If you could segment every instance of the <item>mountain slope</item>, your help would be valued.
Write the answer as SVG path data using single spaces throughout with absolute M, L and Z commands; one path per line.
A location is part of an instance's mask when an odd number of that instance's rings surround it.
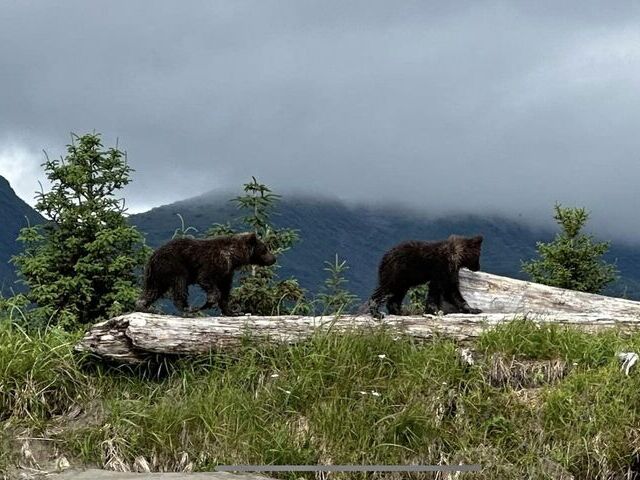
M 42 221 L 42 217 L 31 207 L 16 195 L 9 183 L 4 177 L 0 176 L 0 224 L 2 227 L 0 230 L 0 292 L 6 293 L 10 293 L 11 289 L 17 289 L 15 271 L 14 266 L 9 263 L 10 258 L 21 250 L 22 246 L 16 240 L 21 228 L 27 225 L 28 223 L 35 224 Z
M 435 218 L 398 208 L 375 208 L 349 205 L 333 200 L 292 196 L 284 199 L 278 206 L 275 222 L 278 226 L 298 229 L 302 241 L 279 258 L 280 276 L 295 276 L 305 288 L 316 294 L 326 276 L 324 261 L 331 261 L 336 253 L 348 262 L 350 269 L 346 275 L 349 281 L 349 288 L 364 300 L 375 286 L 377 265 L 382 254 L 391 246 L 406 239 L 442 239 L 453 233 L 468 235 L 482 233 L 485 237 L 482 259 L 482 270 L 489 272 L 519 278 L 525 278 L 520 269 L 521 260 L 534 258 L 536 241 L 550 241 L 554 232 L 500 217 L 454 216 Z M 209 194 L 153 209 L 147 212 L 131 216 L 130 221 L 146 234 L 148 244 L 155 247 L 169 240 L 180 225 L 179 213 L 183 216 L 186 226 L 194 226 L 201 234 L 215 222 L 223 223 L 237 218 L 242 214 L 227 200 L 235 194 Z M 8 260 L 20 251 L 21 246 L 16 240 L 20 229 L 27 224 L 27 218 L 32 224 L 42 222 L 42 217 L 15 194 L 7 180 L 0 176 L 0 219 L 3 227 L 0 231 L 0 290 L 6 294 L 17 288 L 14 268 Z M 606 260 L 616 262 L 622 278 L 605 293 L 640 299 L 640 245 L 613 244 Z
M 317 292 L 326 275 L 324 261 L 332 259 L 336 253 L 347 261 L 350 268 L 346 276 L 349 281 L 349 288 L 364 300 L 375 286 L 377 265 L 382 254 L 393 245 L 407 239 L 442 239 L 453 233 L 468 235 L 482 233 L 485 237 L 482 258 L 482 269 L 487 272 L 519 278 L 525 278 L 520 269 L 521 261 L 535 257 L 536 241 L 547 241 L 553 238 L 553 232 L 500 217 L 458 216 L 434 218 L 403 210 L 349 206 L 337 201 L 289 196 L 278 205 L 277 226 L 294 228 L 300 230 L 301 242 L 279 258 L 281 276 L 295 276 L 310 292 Z M 170 239 L 180 222 L 177 214 L 181 214 L 187 226 L 192 226 L 203 232 L 215 222 L 222 223 L 238 217 L 240 213 L 227 199 L 234 195 L 210 194 L 156 208 L 144 213 L 131 216 L 131 222 L 147 235 L 147 243 L 155 247 Z M 640 246 L 612 245 L 607 261 L 617 261 L 622 278 L 606 293 L 640 299 Z

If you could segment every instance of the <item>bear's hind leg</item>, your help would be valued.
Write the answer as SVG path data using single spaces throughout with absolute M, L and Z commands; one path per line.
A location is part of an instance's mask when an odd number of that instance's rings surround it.
M 146 268 L 143 289 L 141 294 L 135 303 L 135 307 L 137 311 L 148 311 L 150 306 L 167 292 L 168 286 L 148 267 Z
M 172 298 L 174 305 L 183 313 L 188 312 L 188 287 L 186 279 L 182 277 L 178 277 L 174 279 L 174 283 L 171 290 Z
M 407 291 L 405 288 L 404 290 L 400 290 L 393 292 L 386 302 L 387 308 L 390 315 L 402 315 L 402 303 Z
M 162 297 L 165 292 L 161 292 L 158 290 L 145 290 L 135 304 L 136 310 L 144 312 L 144 311 L 148 311 L 149 307 L 157 300 Z
M 159 279 L 153 279 L 147 276 L 142 292 L 135 304 L 136 310 L 141 311 L 148 311 L 150 306 L 164 295 L 169 289 L 168 285 L 161 281 L 156 281 Z
M 380 304 L 385 303 L 389 295 L 380 285 L 376 289 L 368 302 L 368 312 L 374 319 L 381 320 L 384 316 L 382 312 L 380 312 Z

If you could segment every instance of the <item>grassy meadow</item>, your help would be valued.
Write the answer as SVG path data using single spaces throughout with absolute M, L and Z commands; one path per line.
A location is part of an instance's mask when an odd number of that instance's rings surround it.
M 460 361 L 459 346 L 444 338 L 422 344 L 381 328 L 353 334 L 319 334 L 296 346 L 259 344 L 249 341 L 233 351 L 214 352 L 205 357 L 164 362 L 135 369 L 101 365 L 74 352 L 73 346 L 81 336 L 53 328 L 32 333 L 7 320 L 0 323 L 0 471 L 9 472 L 16 464 L 50 466 L 63 455 L 73 467 L 90 466 L 120 470 L 186 471 L 209 470 L 220 464 L 348 464 L 453 463 L 482 464 L 482 472 L 461 474 L 463 478 L 589 478 L 626 478 L 640 446 L 640 373 L 633 368 L 628 376 L 621 372 L 617 351 L 640 351 L 640 335 L 624 336 L 614 331 L 593 334 L 517 321 L 484 333 L 471 347 L 476 360 L 471 366 Z M 437 474 L 393 474 L 333 473 L 327 478 L 437 478 Z M 313 474 L 276 473 L 277 478 L 314 478 Z

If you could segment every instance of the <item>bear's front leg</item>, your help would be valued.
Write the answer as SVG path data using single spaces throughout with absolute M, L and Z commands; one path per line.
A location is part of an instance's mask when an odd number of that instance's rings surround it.
M 444 313 L 467 313 L 472 314 L 481 313 L 481 310 L 470 307 L 462 295 L 459 289 L 459 282 L 456 274 L 452 277 L 447 279 L 443 286 L 443 293 L 442 297 L 443 299 L 441 307 Z
M 446 286 L 440 280 L 432 280 L 429 284 L 428 292 L 425 303 L 425 314 L 435 315 L 439 313 L 445 314 L 453 313 L 457 313 L 460 311 L 453 301 L 449 299 L 449 296 L 446 292 Z
M 436 315 L 442 308 L 442 289 L 440 283 L 436 281 L 431 281 L 428 286 L 428 292 L 425 301 L 424 310 L 425 314 Z
M 200 287 L 205 291 L 206 295 L 206 299 L 204 304 L 199 307 L 193 307 L 188 310 L 188 313 L 193 314 L 203 310 L 207 310 L 213 308 L 218 304 L 220 296 L 220 292 L 217 287 L 214 283 L 204 282 L 199 282 Z
M 227 306 L 224 308 L 221 307 L 221 312 L 222 316 L 227 316 L 231 317 L 242 316 L 246 315 L 245 313 L 238 309 L 234 308 L 230 308 Z
M 470 307 L 462 295 L 457 286 L 456 287 L 452 293 L 453 293 L 452 297 L 461 313 L 476 314 L 482 313 L 481 309 Z
M 220 294 L 218 305 L 223 316 L 241 316 L 245 314 L 243 312 L 235 308 L 231 308 L 229 304 L 230 293 L 233 281 L 233 274 L 223 277 L 218 283 L 218 287 Z

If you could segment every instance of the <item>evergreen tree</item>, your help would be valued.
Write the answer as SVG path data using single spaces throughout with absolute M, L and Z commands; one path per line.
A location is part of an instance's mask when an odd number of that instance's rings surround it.
M 278 264 L 270 267 L 249 266 L 244 268 L 240 274 L 237 288 L 233 289 L 231 296 L 231 307 L 246 313 L 261 315 L 276 315 L 308 312 L 310 308 L 303 290 L 295 278 L 279 280 L 277 274 Z M 296 230 L 286 228 L 278 229 L 272 223 L 271 218 L 274 214 L 277 202 L 281 197 L 271 191 L 269 187 L 258 182 L 254 176 L 252 181 L 243 185 L 244 194 L 231 200 L 246 214 L 242 219 L 243 226 L 255 232 L 274 254 L 279 255 L 291 248 L 300 239 Z M 210 236 L 231 234 L 235 231 L 229 224 L 216 224 L 206 232 Z
M 337 253 L 333 262 L 326 261 L 324 270 L 328 272 L 328 278 L 324 281 L 323 291 L 318 295 L 318 299 L 322 308 L 323 314 L 334 314 L 347 312 L 353 306 L 358 297 L 349 292 L 344 285 L 349 282 L 344 278 L 344 274 L 349 268 L 345 260 L 340 261 Z
M 581 233 L 589 217 L 588 212 L 583 208 L 569 208 L 556 204 L 554 218 L 562 229 L 551 243 L 538 242 L 537 247 L 540 258 L 523 263 L 522 270 L 529 274 L 534 282 L 580 291 L 592 293 L 599 293 L 608 284 L 617 278 L 617 272 L 614 265 L 608 264 L 600 258 L 609 250 L 609 242 L 595 242 L 592 236 Z
M 42 225 L 25 227 L 21 230 L 18 240 L 24 244 L 24 252 L 11 259 L 17 267 L 20 280 L 30 288 L 25 297 L 34 305 L 34 318 L 69 326 L 77 322 L 86 323 L 124 313 L 132 308 L 138 293 L 136 270 L 143 266 L 149 252 L 140 233 L 126 222 L 124 200 L 116 197 L 118 191 L 130 182 L 131 169 L 126 162 L 126 155 L 116 147 L 104 150 L 99 134 L 87 134 L 82 136 L 73 135 L 65 157 L 52 160 L 47 157 L 43 167 L 52 186 L 51 191 L 36 193 L 36 208 L 48 221 Z

